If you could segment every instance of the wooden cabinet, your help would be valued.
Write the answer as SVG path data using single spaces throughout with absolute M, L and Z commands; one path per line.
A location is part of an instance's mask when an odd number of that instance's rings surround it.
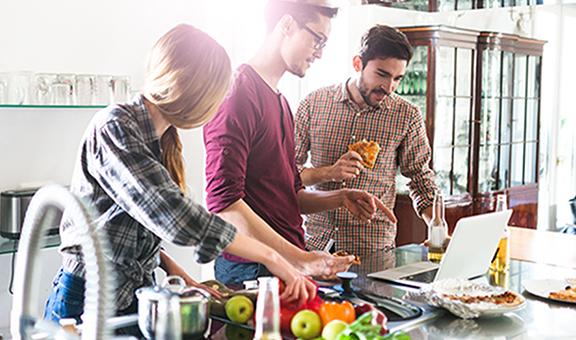
M 543 41 L 498 33 L 467 30 L 443 26 L 400 27 L 415 48 L 414 57 L 407 69 L 405 79 L 396 92 L 421 107 L 426 124 L 427 133 L 432 149 L 432 166 L 437 175 L 436 182 L 447 198 L 447 217 L 451 230 L 460 217 L 494 210 L 495 195 L 505 192 L 509 195 L 509 206 L 515 210 L 510 224 L 532 228 L 536 228 L 537 210 L 540 89 Z M 413 232 L 422 228 L 412 209 L 399 208 L 404 205 L 411 206 L 404 183 L 408 180 L 399 176 L 397 212 L 399 219 L 398 244 L 419 241 L 422 235 Z
M 526 6 L 542 4 L 544 0 L 405 0 L 392 0 L 388 1 L 378 0 L 365 0 L 365 3 L 372 4 L 377 4 L 389 7 L 399 8 L 411 10 L 435 12 L 437 11 L 441 12 L 445 11 L 464 10 L 490 8 L 495 8 L 519 6 Z
M 474 144 L 479 146 L 473 149 L 470 177 L 474 179 L 471 193 L 474 197 L 474 212 L 480 213 L 492 210 L 490 195 L 501 192 L 508 193 L 509 205 L 514 211 L 510 224 L 523 227 L 536 228 L 538 194 L 540 94 L 543 41 L 524 38 L 518 36 L 491 32 L 481 32 L 479 36 L 475 112 L 473 128 Z

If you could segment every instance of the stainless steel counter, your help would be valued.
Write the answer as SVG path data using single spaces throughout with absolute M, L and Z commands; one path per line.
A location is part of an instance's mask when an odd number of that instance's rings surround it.
M 576 270 L 562 267 L 512 260 L 509 275 L 486 275 L 484 280 L 495 285 L 500 285 L 523 295 L 527 301 L 526 307 L 518 311 L 509 313 L 499 317 L 465 320 L 454 316 L 443 310 L 426 307 L 422 316 L 417 319 L 404 322 L 389 322 L 390 331 L 403 330 L 415 340 L 428 339 L 576 339 L 576 304 L 562 303 L 540 298 L 532 295 L 524 290 L 523 283 L 531 279 L 556 278 L 576 278 Z M 390 284 L 382 281 L 366 278 L 368 273 L 419 261 L 426 258 L 426 249 L 417 245 L 410 245 L 401 247 L 389 252 L 376 253 L 368 255 L 362 253 L 362 266 L 352 266 L 351 270 L 359 273 L 359 278 L 353 281 L 354 286 L 381 295 L 401 298 L 413 288 Z M 229 332 L 224 328 L 215 327 L 210 338 L 227 339 Z M 11 338 L 7 328 L 0 331 L 6 340 Z M 244 332 L 249 337 L 252 332 L 233 328 L 231 333 Z

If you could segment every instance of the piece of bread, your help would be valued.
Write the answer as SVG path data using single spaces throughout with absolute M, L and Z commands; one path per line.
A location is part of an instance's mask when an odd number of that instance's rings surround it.
M 332 254 L 332 255 L 337 256 L 349 256 L 353 254 L 349 254 L 347 251 L 341 250 L 339 250 Z M 359 256 L 355 255 L 353 255 L 354 257 L 352 264 L 359 265 L 361 264 L 361 261 Z
M 378 143 L 374 141 L 368 141 L 365 139 L 361 140 L 361 141 L 348 145 L 348 149 L 351 151 L 357 152 L 362 158 L 363 161 L 362 164 L 369 169 L 373 169 L 375 165 L 378 154 L 381 149 Z

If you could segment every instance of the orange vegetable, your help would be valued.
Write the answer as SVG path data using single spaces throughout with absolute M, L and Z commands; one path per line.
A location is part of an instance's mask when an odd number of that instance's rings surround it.
M 340 303 L 336 302 L 325 302 L 320 306 L 319 313 L 323 326 L 333 320 L 340 320 L 349 324 L 355 321 L 356 316 L 354 307 L 349 301 L 345 301 Z

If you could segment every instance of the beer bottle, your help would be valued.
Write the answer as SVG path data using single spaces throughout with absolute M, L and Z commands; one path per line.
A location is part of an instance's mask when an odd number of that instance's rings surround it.
M 490 270 L 496 272 L 506 272 L 508 269 L 510 260 L 509 245 L 510 232 L 509 231 L 508 226 L 505 226 L 504 232 L 499 242 L 498 248 L 490 266 Z M 507 200 L 507 194 L 498 194 L 496 200 L 496 204 L 495 211 L 504 211 L 508 209 Z
M 445 251 L 445 244 L 448 234 L 448 227 L 445 218 L 444 200 L 442 194 L 437 191 L 434 197 L 432 215 L 432 219 L 428 227 L 428 243 L 429 241 L 428 257 L 429 261 L 436 262 L 440 262 Z
M 280 331 L 280 313 L 279 290 L 279 282 L 277 278 L 273 277 L 263 277 L 258 278 L 259 284 L 256 308 L 255 331 L 254 339 L 263 340 L 275 339 L 281 340 L 282 339 Z

